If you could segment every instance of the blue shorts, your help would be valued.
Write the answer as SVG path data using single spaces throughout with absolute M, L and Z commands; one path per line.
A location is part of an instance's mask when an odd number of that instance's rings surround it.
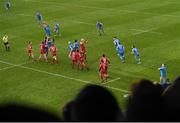
M 124 57 L 124 53 L 119 53 L 118 52 L 119 56 Z

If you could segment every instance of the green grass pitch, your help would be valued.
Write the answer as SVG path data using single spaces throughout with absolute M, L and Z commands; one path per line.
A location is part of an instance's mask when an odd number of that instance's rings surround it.
M 167 66 L 167 75 L 170 80 L 174 79 L 180 72 L 180 1 L 176 0 L 118 0 L 12 0 L 11 3 L 12 7 L 10 13 L 6 13 L 4 6 L 5 0 L 0 0 L 0 31 L 1 43 L 4 32 L 8 34 L 11 47 L 11 52 L 5 52 L 2 42 L 0 46 L 0 102 L 15 101 L 23 103 L 27 103 L 31 105 L 35 105 L 59 114 L 64 104 L 73 99 L 81 88 L 88 83 L 101 83 L 98 74 L 99 59 L 103 52 L 110 58 L 111 64 L 109 71 L 109 75 L 112 77 L 106 85 L 110 91 L 112 91 L 117 98 L 123 110 L 125 106 L 125 100 L 123 96 L 129 88 L 132 82 L 141 78 L 146 78 L 155 81 L 159 81 L 159 72 L 157 69 L 164 62 Z M 35 18 L 36 11 L 41 11 L 43 18 L 50 26 L 52 31 L 55 21 L 59 22 L 61 24 L 62 34 L 62 38 L 56 38 L 56 42 L 55 42 L 59 49 L 58 53 L 59 65 L 52 65 L 49 63 L 38 63 L 28 60 L 26 50 L 27 42 L 32 40 L 35 53 L 35 57 L 39 57 L 39 44 L 44 37 L 44 31 L 38 24 Z M 74 70 L 70 66 L 71 61 L 68 57 L 68 41 L 74 41 L 74 39 L 80 39 L 83 38 L 89 38 L 89 41 L 87 45 L 88 52 L 87 54 L 88 64 L 90 68 L 89 72 Z M 122 64 L 116 53 L 112 38 L 116 35 L 125 46 L 126 63 Z M 132 44 L 135 44 L 139 49 L 142 61 L 141 65 L 135 64 L 134 56 L 130 53 Z M 103 21 L 106 36 L 98 36 L 95 25 L 97 20 Z

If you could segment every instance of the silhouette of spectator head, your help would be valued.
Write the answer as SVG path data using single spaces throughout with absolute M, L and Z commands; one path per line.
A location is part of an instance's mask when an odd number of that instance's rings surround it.
M 21 121 L 28 122 L 32 122 L 37 121 L 35 122 L 39 121 L 44 122 L 50 121 L 48 122 L 57 121 L 55 122 L 60 121 L 60 118 L 57 117 L 53 114 L 52 114 L 49 112 L 36 108 L 33 107 L 20 104 L 8 103 L 10 104 L 1 105 L 0 108 L 0 121 L 4 121 L 13 122 L 11 121 L 19 122 L 23 122 Z
M 132 93 L 130 97 L 129 98 L 127 108 L 126 117 L 128 121 L 157 121 L 162 120 L 162 116 L 163 117 L 160 112 L 162 111 L 162 97 L 161 99 L 162 90 L 161 86 L 155 85 L 150 81 L 149 80 L 145 80 L 143 79 L 136 83 L 134 83 L 131 89 Z
M 95 85 L 88 85 L 82 89 L 77 96 L 74 101 L 72 108 L 72 121 L 119 121 L 123 119 L 122 113 L 118 105 L 118 103 L 115 97 L 105 88 L 101 86 Z
M 171 85 L 164 91 L 163 95 L 163 99 L 165 103 L 164 106 L 165 109 L 166 107 L 166 114 L 168 114 L 164 117 L 168 120 L 166 121 L 180 121 L 180 115 L 179 117 L 180 111 L 180 76 L 178 77 L 177 77 Z

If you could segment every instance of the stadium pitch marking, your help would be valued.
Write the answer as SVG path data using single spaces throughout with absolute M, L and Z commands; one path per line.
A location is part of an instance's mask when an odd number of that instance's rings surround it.
M 41 73 L 44 73 L 49 75 L 61 77 L 67 79 L 76 81 L 88 84 L 90 84 L 98 85 L 103 86 L 101 84 L 97 84 L 93 82 L 79 79 L 63 75 L 49 72 L 40 70 L 38 69 L 33 68 L 29 67 L 26 67 L 21 65 L 17 65 L 7 62 L 0 60 L 1 63 L 7 64 L 12 66 L 26 69 L 34 71 Z M 129 91 L 122 89 L 109 86 L 104 86 L 107 88 L 118 91 L 125 93 L 129 93 Z
M 1 72 L 1 70 L 5 70 L 9 69 L 23 65 L 30 63 L 32 63 L 32 61 L 30 62 L 26 62 L 19 64 L 15 65 L 9 64 L 7 65 L 11 65 L 11 66 L 0 69 Z M 6 64 L 8 64 L 1 61 L 0 62 Z
M 101 84 L 105 84 L 112 83 L 113 82 L 121 79 L 119 76 L 118 78 L 108 81 L 104 83 Z
M 159 32 L 152 31 L 158 29 L 159 28 L 152 28 L 147 30 L 135 29 L 131 29 L 129 30 L 134 30 L 138 32 L 132 34 L 134 35 L 138 35 L 144 33 L 151 33 L 158 34 L 162 34 L 163 33 Z
M 161 16 L 168 17 L 180 18 L 180 16 L 176 15 L 164 14 L 162 15 L 157 13 L 143 12 L 132 10 L 120 9 L 116 8 L 118 9 L 114 8 L 108 8 L 98 7 L 88 6 L 73 4 L 73 5 L 65 3 L 50 2 L 46 2 L 36 1 L 24 0 L 27 2 L 41 3 L 50 4 L 54 4 L 56 5 L 52 5 L 57 7 L 62 6 L 68 6 L 79 7 L 83 8 L 96 9 L 105 10 L 103 9 L 108 10 L 119 11 L 127 13 L 137 13 L 142 14 L 153 15 L 157 16 L 155 15 L 159 16 L 157 15 Z

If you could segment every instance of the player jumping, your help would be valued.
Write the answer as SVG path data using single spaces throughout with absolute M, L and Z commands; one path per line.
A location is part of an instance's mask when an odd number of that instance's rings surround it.
M 160 72 L 160 84 L 163 85 L 166 81 L 166 69 L 165 64 L 161 64 L 163 65 L 159 68 L 158 69 Z
M 3 37 L 3 39 L 2 39 L 5 46 L 6 51 L 10 51 L 10 47 L 8 37 L 6 33 L 5 34 Z
M 43 27 L 45 31 L 46 37 L 49 38 L 50 38 L 51 33 L 50 26 L 47 24 L 46 23 L 44 20 L 42 24 L 41 24 Z
M 43 20 L 42 21 L 42 16 L 40 12 L 37 12 L 36 14 L 36 18 L 39 23 L 40 24 L 41 24 Z
M 53 65 L 56 60 L 56 64 L 58 64 L 58 60 L 56 55 L 57 49 L 55 45 L 53 43 L 51 47 L 50 46 L 50 51 L 52 55 L 52 63 Z
M 141 64 L 141 61 L 139 53 L 137 48 L 133 45 L 132 48 L 132 54 L 134 54 L 136 59 L 138 62 L 138 64 Z
M 117 55 L 119 56 L 122 61 L 122 63 L 125 63 L 125 51 L 124 53 L 125 49 L 124 46 L 120 44 L 118 44 L 116 49 L 118 53 Z
M 27 48 L 27 52 L 29 57 L 30 60 L 31 58 L 34 59 L 33 49 L 32 44 L 31 40 L 30 42 L 29 40 Z
M 104 34 L 103 24 L 99 21 L 97 21 L 96 26 L 96 27 L 98 31 L 100 36 L 103 34 Z

